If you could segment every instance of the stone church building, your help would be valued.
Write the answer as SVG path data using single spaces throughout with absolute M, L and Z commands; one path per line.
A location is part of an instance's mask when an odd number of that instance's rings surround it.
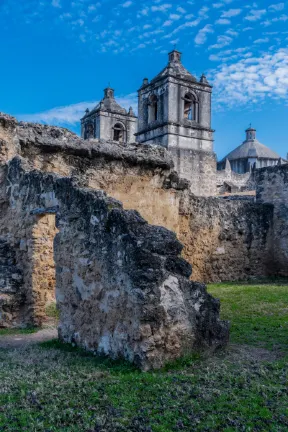
M 212 102 L 212 87 L 203 74 L 199 81 L 183 66 L 180 51 L 174 50 L 168 54 L 168 64 L 155 78 L 150 81 L 145 77 L 142 85 L 138 92 L 138 119 L 131 108 L 127 111 L 116 102 L 113 89 L 107 88 L 104 92 L 104 97 L 92 111 L 87 110 L 81 121 L 81 132 L 82 138 L 116 142 L 126 145 L 133 143 L 159 145 L 168 149 L 172 157 L 176 170 L 182 178 L 188 179 L 191 183 L 191 191 L 197 196 L 214 196 L 220 190 L 219 181 L 223 183 L 228 177 L 230 182 L 237 177 L 235 189 L 241 184 L 241 188 L 247 188 L 249 182 L 248 167 L 255 162 L 257 167 L 275 165 L 280 157 L 256 140 L 256 130 L 250 128 L 246 131 L 247 139 L 241 146 L 231 153 L 218 164 L 218 170 L 224 170 L 221 174 L 217 170 L 217 160 L 213 149 L 214 133 L 211 124 Z M 238 175 L 226 171 L 228 158 L 231 163 L 231 169 Z

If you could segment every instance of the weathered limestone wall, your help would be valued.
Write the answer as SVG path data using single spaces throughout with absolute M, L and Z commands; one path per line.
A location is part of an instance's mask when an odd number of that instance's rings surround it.
M 181 178 L 185 178 L 189 180 L 193 186 L 191 189 L 194 195 L 207 197 L 216 195 L 216 154 L 210 151 L 197 150 L 186 148 L 179 148 L 175 147 L 169 147 L 175 167 Z
M 198 280 L 219 282 L 224 281 L 248 279 L 252 277 L 263 277 L 268 275 L 267 270 L 271 240 L 271 229 L 273 218 L 273 207 L 269 205 L 258 205 L 251 202 L 239 201 L 230 201 L 214 198 L 207 199 L 193 196 L 186 194 L 180 202 L 180 229 L 179 239 L 185 246 L 183 255 L 193 266 L 193 279 Z
M 22 123 L 15 126 L 14 137 L 18 153 L 25 158 L 31 168 L 36 168 L 44 172 L 52 172 L 67 176 L 71 176 L 83 185 L 102 190 L 123 203 L 125 209 L 136 209 L 149 223 L 165 227 L 175 232 L 184 246 L 183 255 L 194 267 L 193 278 L 204 282 L 213 281 L 245 279 L 254 276 L 267 276 L 267 255 L 271 242 L 272 207 L 268 205 L 227 201 L 202 197 L 198 198 L 190 193 L 188 182 L 180 179 L 173 169 L 172 157 L 162 147 L 138 146 L 123 147 L 107 143 L 85 142 L 65 129 Z
M 227 192 L 227 190 L 230 186 L 232 193 L 242 191 L 251 190 L 255 190 L 254 171 L 242 174 L 239 174 L 233 171 L 232 171 L 230 163 L 227 163 L 225 169 L 216 171 L 216 177 L 217 191 L 219 194 Z
M 24 323 L 41 321 L 41 311 L 49 285 L 42 280 L 47 263 L 47 259 L 37 260 L 43 253 L 42 235 L 55 234 L 55 227 L 50 215 L 56 214 L 57 232 L 54 243 L 54 255 L 56 270 L 56 297 L 60 312 L 59 336 L 63 341 L 72 342 L 91 351 L 108 355 L 114 358 L 123 357 L 145 370 L 161 367 L 167 362 L 200 349 L 213 349 L 226 344 L 228 337 L 228 324 L 219 320 L 219 302 L 208 294 L 204 285 L 189 281 L 191 266 L 180 257 L 182 246 L 172 232 L 160 227 L 149 225 L 137 212 L 123 210 L 121 203 L 109 197 L 102 191 L 78 187 L 73 180 L 37 171 L 25 171 L 20 158 L 16 158 L 1 168 L 0 194 L 2 203 L 1 212 L 1 235 L 19 248 L 16 261 L 23 274 L 25 292 Z
M 255 171 L 256 189 L 256 199 L 258 203 L 268 203 L 273 204 L 274 208 L 273 231 L 273 241 L 270 253 L 270 273 L 287 277 L 288 275 L 288 164 L 285 165 L 260 169 Z
M 0 328 L 3 328 L 16 326 L 20 326 L 22 321 L 21 310 L 21 306 L 25 300 L 23 288 L 23 280 L 22 273 L 16 262 L 16 253 L 5 239 L 0 238 L 0 316 Z

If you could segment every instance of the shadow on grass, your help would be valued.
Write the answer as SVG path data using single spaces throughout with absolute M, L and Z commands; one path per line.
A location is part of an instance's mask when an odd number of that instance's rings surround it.
M 112 371 L 116 373 L 142 373 L 140 369 L 136 366 L 123 359 L 114 360 L 109 357 L 93 353 L 72 345 L 72 344 L 60 342 L 57 338 L 52 340 L 41 343 L 37 345 L 44 349 L 56 349 L 66 353 L 73 353 L 80 359 L 84 359 L 82 358 L 93 360 L 93 365 L 102 369 Z M 151 371 L 151 373 L 156 373 L 158 374 L 182 370 L 192 366 L 202 358 L 200 353 L 194 353 L 196 354 L 187 355 L 168 363 L 161 369 Z
M 93 360 L 93 364 L 101 369 L 113 371 L 113 372 L 126 373 L 136 372 L 140 370 L 139 369 L 127 361 L 120 359 L 114 360 L 107 356 L 92 353 L 81 348 L 72 345 L 72 344 L 60 342 L 58 339 L 56 339 L 38 344 L 41 348 L 46 349 L 54 349 L 59 350 L 64 353 L 72 353 L 80 359 L 86 359 Z

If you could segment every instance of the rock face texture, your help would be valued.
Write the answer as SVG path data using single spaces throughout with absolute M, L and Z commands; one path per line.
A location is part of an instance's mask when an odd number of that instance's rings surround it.
M 39 325 L 43 322 L 46 304 L 56 296 L 60 312 L 59 336 L 63 341 L 72 342 L 93 352 L 107 354 L 114 358 L 123 357 L 136 364 L 144 370 L 161 367 L 167 362 L 197 350 L 212 350 L 225 345 L 228 339 L 228 324 L 219 320 L 219 302 L 208 294 L 204 285 L 190 280 L 193 266 L 193 279 L 204 281 L 235 280 L 273 275 L 287 275 L 287 193 L 288 187 L 287 166 L 262 169 L 257 173 L 257 202 L 198 197 L 191 193 L 188 181 L 179 178 L 173 167 L 171 157 L 164 148 L 145 146 L 123 146 L 108 142 L 84 141 L 66 129 L 18 122 L 9 116 L 0 113 L 0 327 L 8 327 L 32 324 Z
M 23 279 L 21 270 L 16 264 L 16 253 L 5 239 L 0 238 L 0 312 L 0 328 L 2 328 L 20 325 L 22 320 L 21 313 L 21 308 L 25 302 L 25 293 L 23 289 Z
M 107 196 L 103 191 L 79 187 L 72 179 L 30 170 L 28 164 L 18 157 L 1 167 L 0 197 L 2 205 L 1 220 L 1 234 L 7 243 L 17 249 L 16 258 L 23 275 L 22 289 L 25 295 L 25 303 L 21 302 L 23 323 L 40 324 L 43 316 L 43 308 L 53 281 L 52 273 L 47 273 L 47 283 L 43 283 L 43 263 L 49 270 L 49 256 L 38 259 L 43 252 L 42 243 L 38 241 L 47 232 L 54 236 L 54 256 L 56 272 L 56 297 L 60 312 L 59 336 L 63 341 L 73 342 L 87 350 L 108 355 L 114 358 L 123 357 L 145 370 L 161 367 L 167 362 L 189 353 L 204 349 L 212 350 L 227 344 L 229 331 L 227 323 L 219 321 L 219 302 L 208 294 L 204 285 L 190 281 L 191 267 L 181 256 L 182 246 L 175 234 L 162 227 L 149 225 L 136 211 L 124 210 L 120 202 Z M 13 278 L 14 268 L 8 267 L 7 280 Z M 55 215 L 57 231 L 53 222 L 50 215 Z
M 225 201 L 218 198 L 195 197 L 189 190 L 189 182 L 180 178 L 174 170 L 171 156 L 164 148 L 139 145 L 123 146 L 107 142 L 85 141 L 67 130 L 54 127 L 18 122 L 9 116 L 0 115 L 0 136 L 5 137 L 6 143 L 2 144 L 3 162 L 17 154 L 23 157 L 31 167 L 46 172 L 52 172 L 74 178 L 81 185 L 105 191 L 109 195 L 122 202 L 125 209 L 136 209 L 149 223 L 165 227 L 175 232 L 184 247 L 182 255 L 193 267 L 192 279 L 204 282 L 230 280 L 241 280 L 253 277 L 264 277 L 272 273 L 267 264 L 271 256 L 271 249 L 273 217 L 273 206 L 268 204 L 236 201 Z
M 280 166 L 273 167 L 257 170 L 256 175 L 256 187 L 257 201 L 263 203 L 268 203 L 274 206 L 273 221 L 273 241 L 270 250 L 270 264 L 269 268 L 271 274 L 288 277 L 288 164 Z

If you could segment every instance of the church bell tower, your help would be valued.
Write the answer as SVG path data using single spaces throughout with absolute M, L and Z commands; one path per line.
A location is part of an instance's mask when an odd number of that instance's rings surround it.
M 194 190 L 197 195 L 213 195 L 216 187 L 216 157 L 213 151 L 213 131 L 211 127 L 211 107 L 212 87 L 203 74 L 199 81 L 182 65 L 182 55 L 178 50 L 174 50 L 168 54 L 168 64 L 155 78 L 150 81 L 146 78 L 138 92 L 138 124 L 137 141 L 141 144 L 147 143 L 160 145 L 168 149 L 171 153 L 178 173 L 194 183 Z M 205 183 L 208 175 L 211 185 Z

